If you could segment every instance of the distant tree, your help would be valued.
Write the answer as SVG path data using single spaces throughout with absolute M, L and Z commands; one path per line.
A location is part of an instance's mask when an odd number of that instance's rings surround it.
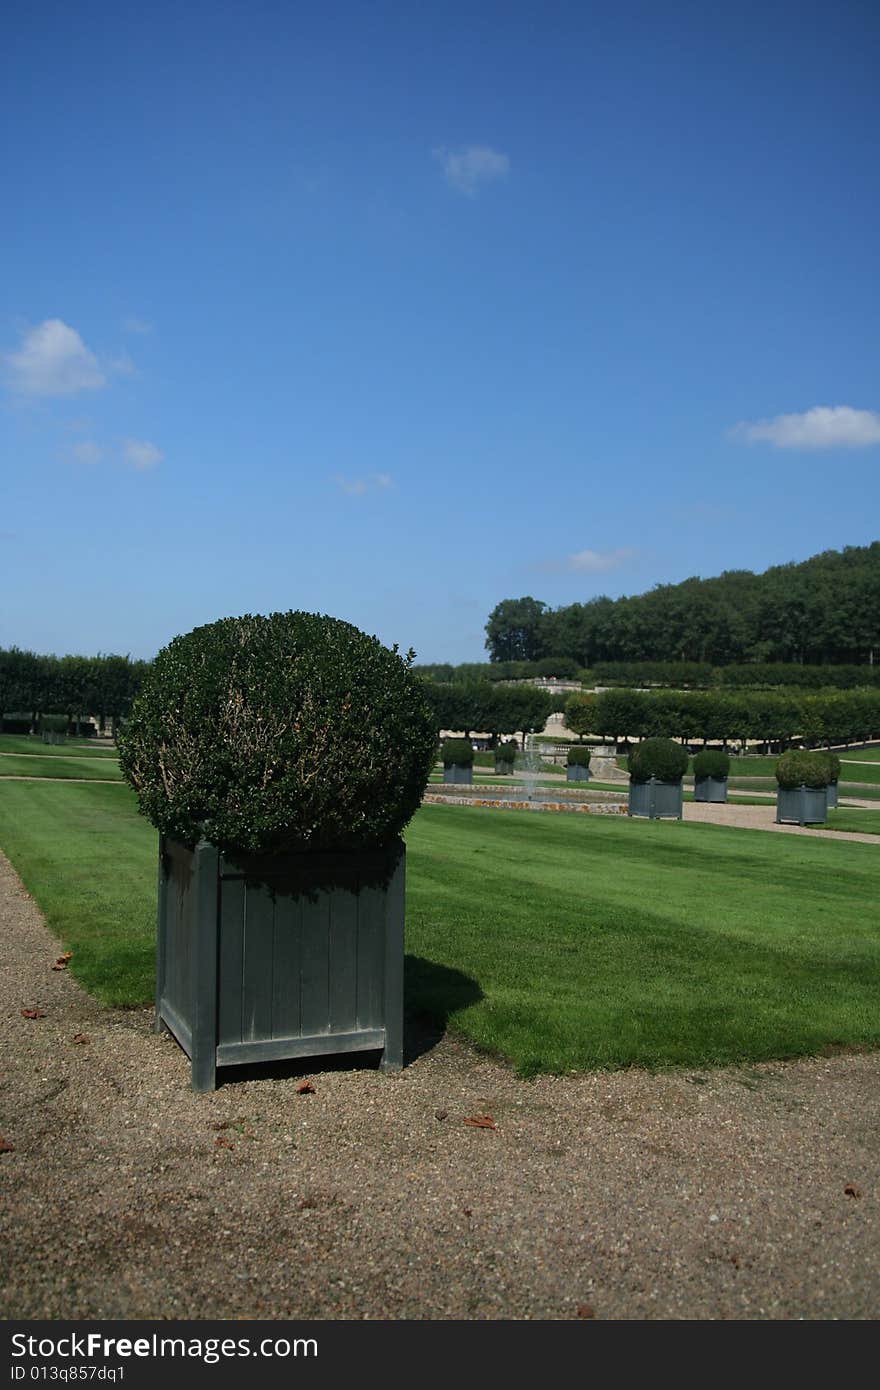
M 498 604 L 489 616 L 486 626 L 487 635 L 485 645 L 492 661 L 537 661 L 545 652 L 542 623 L 548 605 L 527 595 L 518 599 L 507 599 Z

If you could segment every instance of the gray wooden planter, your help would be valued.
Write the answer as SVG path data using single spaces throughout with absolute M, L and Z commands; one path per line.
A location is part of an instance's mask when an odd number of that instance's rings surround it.
M 838 782 L 836 781 L 829 784 L 826 788 L 826 809 L 829 810 L 838 807 Z
M 473 784 L 473 769 L 471 764 L 464 764 L 466 765 L 444 763 L 443 768 L 443 779 L 445 783 L 450 784 L 458 783 L 461 784 Z
M 673 818 L 682 819 L 683 809 L 683 795 L 682 782 L 662 782 L 652 778 L 648 782 L 636 783 L 630 781 L 628 811 L 629 816 L 641 816 L 651 818 Z
M 496 761 L 495 766 L 495 775 L 512 775 L 514 766 L 512 763 L 505 761 Z
M 566 771 L 566 775 L 567 781 L 588 781 L 590 778 L 590 770 L 588 766 L 577 764 L 567 764 Z
M 205 841 L 192 849 L 161 837 L 159 859 L 156 1031 L 167 1027 L 191 1059 L 193 1090 L 215 1090 L 217 1067 L 381 1049 L 383 1070 L 399 1069 L 402 1061 L 405 858 L 401 840 L 388 849 L 346 854 L 306 854 L 234 863 Z
M 728 782 L 726 777 L 722 779 L 707 776 L 695 778 L 694 784 L 694 800 L 700 802 L 726 803 Z
M 807 823 L 821 823 L 826 820 L 827 812 L 826 788 L 811 788 L 803 786 L 795 789 L 778 787 L 776 822 L 803 825 Z

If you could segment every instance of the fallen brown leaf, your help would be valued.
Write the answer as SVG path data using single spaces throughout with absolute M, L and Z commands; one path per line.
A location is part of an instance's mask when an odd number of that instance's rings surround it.
M 854 1199 L 859 1199 L 862 1195 L 861 1189 L 855 1184 L 848 1184 L 844 1189 L 844 1194 Z
M 315 1088 L 310 1081 L 306 1080 L 298 1084 L 296 1088 L 296 1093 L 301 1095 L 310 1094 L 315 1094 Z
M 233 1147 L 232 1141 L 224 1135 L 218 1135 L 215 1139 L 215 1148 L 221 1148 L 232 1149 Z
M 464 1123 L 469 1126 L 496 1130 L 497 1126 L 492 1116 L 486 1115 L 479 1115 L 465 1118 Z
M 596 1316 L 595 1312 L 592 1306 L 587 1304 L 583 1304 L 577 1306 L 576 1315 L 579 1319 L 594 1319 Z
M 439 1109 L 435 1111 L 435 1118 L 439 1121 L 445 1120 L 448 1116 L 448 1110 L 444 1109 Z
M 72 1043 L 80 1045 L 91 1043 L 89 1036 L 82 1033 L 78 1033 L 72 1037 Z
M 0 1153 L 13 1152 L 14 1150 L 14 1145 L 7 1141 L 4 1136 L 0 1135 Z
M 38 1019 L 46 1017 L 45 1011 L 38 1008 L 26 1008 L 21 1010 L 22 1017 L 29 1019 Z

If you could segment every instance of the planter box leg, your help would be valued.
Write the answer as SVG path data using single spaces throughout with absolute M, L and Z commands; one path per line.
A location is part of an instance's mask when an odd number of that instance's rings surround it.
M 168 878 L 164 837 L 160 836 L 159 846 L 158 894 L 156 974 L 155 1009 L 153 1027 L 154 1033 L 159 1034 L 167 1031 L 161 1016 L 161 1007 L 165 983 L 165 956 L 166 946 Z
M 215 846 L 202 842 L 194 849 L 195 889 L 197 906 L 193 978 L 192 1087 L 197 1093 L 216 1090 L 217 1011 L 217 978 L 219 929 L 218 920 L 218 852 Z
M 382 1072 L 399 1071 L 403 1064 L 403 1001 L 405 886 L 405 861 L 401 858 L 388 889 L 386 904 L 386 925 L 384 982 L 385 1045 L 380 1064 Z

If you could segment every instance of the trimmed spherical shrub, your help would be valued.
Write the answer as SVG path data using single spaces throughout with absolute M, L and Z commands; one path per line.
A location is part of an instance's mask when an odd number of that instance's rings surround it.
M 471 766 L 474 760 L 474 751 L 470 742 L 465 739 L 448 739 L 443 742 L 441 755 L 444 765 Z
M 69 717 L 65 714 L 41 714 L 39 720 L 40 733 L 66 734 L 69 727 Z
M 121 770 L 138 793 L 140 811 L 164 834 L 191 846 L 203 838 L 227 852 L 266 854 L 311 850 L 345 850 L 377 847 L 393 841 L 418 808 L 436 749 L 436 730 L 420 682 L 404 658 L 346 622 L 317 614 L 290 612 L 223 619 L 178 637 L 158 654 L 119 741 Z
M 838 755 L 828 750 L 822 750 L 822 756 L 827 760 L 829 772 L 829 785 L 838 782 L 841 769 L 841 761 Z
M 514 763 L 517 751 L 516 743 L 510 742 L 503 742 L 494 749 L 494 754 L 496 763 L 502 763 L 510 765 Z
M 728 778 L 730 767 L 730 756 L 721 750 L 705 749 L 694 756 L 693 763 L 693 770 L 695 778 L 711 778 L 715 780 L 724 780 Z
M 657 781 L 670 782 L 680 781 L 688 767 L 688 754 L 686 749 L 671 739 L 658 737 L 645 739 L 628 755 L 628 769 L 633 782 L 648 782 L 653 776 Z
M 775 774 L 778 785 L 784 789 L 795 789 L 802 786 L 818 789 L 827 787 L 833 779 L 831 775 L 831 769 L 826 753 L 801 750 L 789 750 L 776 761 Z
M 588 746 L 574 745 L 569 747 L 567 754 L 567 765 L 572 766 L 590 767 L 591 750 Z

